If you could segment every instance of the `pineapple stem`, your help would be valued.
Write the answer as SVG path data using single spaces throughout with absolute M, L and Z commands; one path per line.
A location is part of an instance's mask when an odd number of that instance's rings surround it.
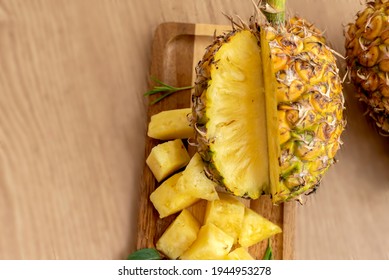
M 286 0 L 266 0 L 265 3 L 266 5 L 263 11 L 267 19 L 271 24 L 276 25 L 284 24 L 285 18 L 285 10 Z

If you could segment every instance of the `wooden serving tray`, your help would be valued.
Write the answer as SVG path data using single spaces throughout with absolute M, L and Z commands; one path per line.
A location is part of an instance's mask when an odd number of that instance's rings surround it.
M 231 26 L 222 26 L 199 24 L 175 23 L 163 23 L 156 29 L 152 50 L 152 58 L 150 76 L 155 77 L 168 84 L 179 87 L 193 85 L 195 76 L 195 67 L 203 55 L 206 47 L 212 43 L 214 36 L 231 29 Z M 269 197 L 265 196 L 257 200 L 243 200 L 246 205 L 268 219 L 282 227 L 283 232 L 272 237 L 271 241 L 274 259 L 293 259 L 295 224 L 295 202 L 290 202 L 277 206 L 273 206 Z M 143 177 L 140 190 L 140 204 L 138 222 L 137 249 L 148 248 L 153 248 L 159 238 L 176 216 L 175 214 L 161 220 L 149 199 L 150 194 L 157 188 L 158 184 L 148 166 L 144 164 Z M 164 110 L 190 107 L 190 90 L 173 94 L 155 105 L 149 105 L 147 119 L 148 123 L 152 115 Z M 257 259 L 262 259 L 267 246 L 267 239 L 258 244 L 249 248 L 249 252 Z M 193 214 L 202 222 L 205 210 L 206 202 L 202 201 L 190 208 Z M 149 154 L 152 148 L 161 142 L 146 136 L 145 159 Z M 191 155 L 195 152 L 189 145 L 188 150 Z M 150 89 L 155 85 L 151 82 Z

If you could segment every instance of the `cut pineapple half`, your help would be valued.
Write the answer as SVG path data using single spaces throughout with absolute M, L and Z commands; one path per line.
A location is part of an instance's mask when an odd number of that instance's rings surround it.
M 230 41 L 220 47 L 214 58 L 214 62 L 211 66 L 211 77 L 206 94 L 206 115 L 213 116 L 208 121 L 206 125 L 209 150 L 213 159 L 211 163 L 218 172 L 224 184 L 234 195 L 258 198 L 269 185 L 268 147 L 267 143 L 265 101 L 265 93 L 261 53 L 257 38 L 249 31 L 243 30 L 230 37 Z
M 334 157 L 341 143 L 340 137 L 345 125 L 343 118 L 344 101 L 341 82 L 333 53 L 325 44 L 320 31 L 303 19 L 293 18 L 286 22 L 285 28 L 275 28 L 271 25 L 254 22 L 248 26 L 238 26 L 231 31 L 215 38 L 214 42 L 210 45 L 196 68 L 196 77 L 195 90 L 192 96 L 192 125 L 195 129 L 194 137 L 197 148 L 206 163 L 208 173 L 212 179 L 223 185 L 235 195 L 256 199 L 262 194 L 271 194 L 273 203 L 278 204 L 295 198 L 319 185 L 325 172 L 335 161 Z M 289 169 L 290 165 L 300 166 L 300 168 Z

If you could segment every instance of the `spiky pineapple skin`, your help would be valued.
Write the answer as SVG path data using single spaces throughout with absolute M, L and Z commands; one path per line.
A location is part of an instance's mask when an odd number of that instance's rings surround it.
M 339 75 L 335 57 L 331 50 L 325 43 L 325 39 L 320 31 L 310 23 L 302 18 L 295 17 L 290 19 L 285 29 L 277 30 L 271 26 L 265 27 L 271 50 L 274 69 L 277 81 L 277 87 L 276 91 L 278 106 L 279 135 L 281 149 L 280 164 L 280 186 L 281 192 L 277 194 L 279 201 L 286 201 L 318 187 L 323 176 L 330 166 L 336 162 L 335 156 L 341 144 L 340 136 L 344 129 L 346 124 L 343 113 L 344 109 L 344 99 L 342 91 L 342 83 Z
M 309 23 L 296 17 L 289 20 L 284 28 L 277 29 L 269 25 L 251 24 L 249 29 L 258 39 L 261 27 L 265 29 L 271 50 L 271 57 L 277 82 L 276 96 L 278 105 L 279 134 L 281 154 L 279 158 L 280 174 L 278 192 L 271 194 L 276 204 L 292 199 L 309 190 L 314 189 L 319 185 L 323 175 L 335 161 L 335 156 L 341 143 L 340 136 L 345 126 L 343 113 L 344 105 L 341 82 L 333 53 L 325 44 L 324 38 L 319 30 Z M 214 58 L 216 52 L 234 36 L 241 28 L 236 28 L 232 32 L 216 37 L 213 43 L 207 48 L 204 56 L 196 68 L 197 78 L 192 96 L 192 122 L 195 129 L 195 141 L 199 152 L 206 163 L 207 172 L 209 176 L 223 186 L 223 178 L 215 166 L 212 152 L 209 148 L 209 142 L 213 139 L 208 139 L 206 127 L 208 120 L 206 98 L 206 91 L 211 78 L 210 65 L 215 63 Z
M 389 69 L 389 0 L 377 0 L 368 3 L 364 9 L 357 13 L 355 22 L 349 24 L 345 34 L 346 61 L 350 77 L 357 89 L 357 96 L 366 106 L 369 115 L 376 124 L 381 134 L 389 135 L 389 79 L 388 75 Z

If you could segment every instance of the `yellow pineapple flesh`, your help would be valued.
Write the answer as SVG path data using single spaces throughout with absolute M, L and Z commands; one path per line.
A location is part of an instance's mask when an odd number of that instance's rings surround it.
M 219 193 L 219 200 L 209 201 L 207 204 L 204 220 L 205 224 L 209 223 L 213 223 L 225 232 L 234 238 L 234 243 L 236 243 L 241 230 L 242 225 L 245 211 L 245 206 L 239 199 L 228 194 L 223 193 Z
M 176 139 L 171 141 L 165 142 L 153 147 L 146 161 L 147 164 L 154 175 L 158 182 L 160 182 L 170 175 L 182 168 L 186 166 L 190 162 L 190 157 L 183 143 L 180 139 Z
M 242 247 L 238 247 L 232 251 L 227 255 L 226 260 L 255 260 L 255 258 L 248 252 L 247 248 Z
M 180 211 L 190 206 L 199 201 L 199 198 L 194 197 L 184 192 L 179 191 L 176 187 L 177 182 L 182 175 L 182 173 L 178 173 L 173 175 L 166 180 L 152 192 L 150 196 L 150 200 L 157 211 L 158 211 L 160 218 L 163 218 Z
M 148 136 L 152 138 L 162 140 L 185 139 L 189 138 L 193 136 L 193 129 L 190 124 L 188 117 L 191 113 L 191 108 L 185 108 L 183 109 L 167 110 L 156 114 L 151 117 L 148 127 Z
M 176 259 L 186 251 L 192 244 L 196 240 L 198 232 L 200 228 L 200 224 L 188 210 L 184 209 L 175 219 L 169 226 L 163 234 L 159 239 L 156 244 L 156 248 L 170 259 Z
M 226 258 L 232 247 L 234 242 L 234 238 L 230 236 L 222 230 L 215 225 L 211 223 L 201 226 L 197 238 L 187 251 L 183 253 L 180 257 L 180 259 L 185 260 L 221 260 Z
M 228 37 L 220 38 L 208 52 L 213 55 L 212 61 L 204 60 L 198 71 L 206 71 L 205 76 L 212 74 L 212 79 L 203 82 L 204 94 L 195 100 L 194 108 L 195 124 L 197 135 L 206 135 L 206 137 L 197 137 L 199 152 L 208 163 L 207 168 L 214 178 L 224 184 L 235 196 L 245 196 L 253 198 L 258 198 L 269 184 L 265 106 L 265 91 L 264 91 L 260 49 L 258 45 L 256 36 L 248 30 L 242 30 L 231 33 Z M 202 112 L 204 103 L 206 103 L 206 111 Z
M 249 247 L 276 234 L 281 233 L 282 229 L 278 226 L 251 209 L 246 207 L 245 210 L 244 218 L 242 226 L 238 240 L 239 244 L 243 247 Z
M 204 164 L 199 154 L 195 153 L 186 167 L 176 185 L 176 187 L 179 191 L 184 192 L 189 195 L 193 197 L 204 199 L 210 201 L 218 199 L 218 195 L 216 190 L 217 184 L 208 178 L 205 173 L 204 168 Z

